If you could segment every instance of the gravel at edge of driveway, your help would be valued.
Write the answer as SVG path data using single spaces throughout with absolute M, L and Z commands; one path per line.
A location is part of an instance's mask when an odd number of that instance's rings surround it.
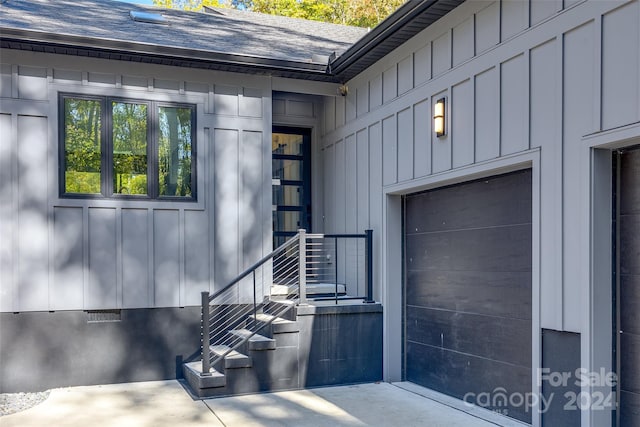
M 50 394 L 50 390 L 42 392 L 26 393 L 4 393 L 0 394 L 0 417 L 3 416 L 12 414 L 26 410 L 39 404 L 46 400 Z

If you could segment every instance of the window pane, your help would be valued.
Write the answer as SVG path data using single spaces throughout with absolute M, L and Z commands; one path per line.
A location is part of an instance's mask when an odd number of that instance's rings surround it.
M 175 196 L 192 197 L 192 178 L 191 173 L 192 151 L 192 109 L 175 107 L 159 107 L 158 112 L 160 133 L 158 150 L 159 196 Z
M 84 99 L 64 98 L 64 161 L 65 165 L 64 188 L 65 193 L 97 194 L 101 192 L 101 101 Z
M 273 196 L 272 200 L 274 205 L 287 206 L 300 206 L 303 204 L 302 193 L 303 189 L 302 186 L 278 185 L 274 185 L 272 188 L 272 192 Z
M 298 211 L 273 211 L 273 229 L 282 232 L 294 232 L 298 230 L 301 226 L 302 220 L 302 212 Z
M 303 160 L 290 160 L 274 158 L 272 161 L 272 178 L 276 179 L 287 180 L 292 180 L 299 181 L 303 180 Z
M 272 151 L 274 154 L 295 155 L 301 156 L 304 154 L 303 149 L 304 140 L 303 135 L 288 134 L 276 133 L 272 133 Z
M 113 190 L 115 194 L 126 194 L 147 195 L 147 105 L 119 102 L 112 102 L 113 147 Z

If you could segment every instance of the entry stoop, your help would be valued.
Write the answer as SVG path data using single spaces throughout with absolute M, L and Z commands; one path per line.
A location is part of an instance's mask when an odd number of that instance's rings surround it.
M 245 328 L 228 331 L 227 333 L 246 340 L 235 350 L 223 345 L 210 346 L 211 351 L 214 355 L 225 356 L 212 367 L 209 376 L 202 374 L 202 361 L 187 363 L 183 366 L 184 375 L 193 393 L 200 398 L 216 397 L 268 391 L 300 388 L 298 362 L 298 341 L 299 328 L 297 322 L 262 313 L 256 316 L 250 315 L 246 322 L 257 322 L 259 333 L 254 334 Z
M 371 304 L 353 303 L 341 304 L 321 302 L 296 307 L 285 316 L 279 317 L 266 311 L 247 316 L 241 325 L 226 332 L 236 337 L 247 338 L 232 351 L 228 346 L 210 346 L 215 361 L 210 376 L 203 376 L 201 361 L 184 364 L 184 375 L 194 395 L 200 398 L 209 398 L 269 391 L 288 390 L 331 385 L 364 383 L 382 380 L 382 305 L 375 303 Z M 290 304 L 278 301 L 265 304 L 264 308 L 273 304 Z

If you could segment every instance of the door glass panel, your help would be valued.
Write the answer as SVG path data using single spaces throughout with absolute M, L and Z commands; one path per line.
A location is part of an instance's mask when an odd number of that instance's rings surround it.
M 304 152 L 303 149 L 304 139 L 303 135 L 278 133 L 272 133 L 272 146 L 273 154 L 294 155 L 299 156 L 303 156 Z
M 281 235 L 275 236 L 274 234 L 273 239 L 274 248 L 276 248 L 280 246 L 285 243 L 285 242 L 291 238 L 291 235 Z M 292 233 L 292 235 L 295 235 L 295 233 Z
M 281 232 L 296 232 L 300 227 L 302 223 L 302 212 L 298 211 L 274 211 L 273 214 L 274 226 L 274 230 Z
M 311 134 L 309 129 L 275 127 L 272 136 L 272 167 L 273 189 L 272 193 L 273 215 L 274 249 L 293 236 L 300 228 L 311 232 L 311 205 L 310 182 L 311 178 L 310 153 Z
M 294 160 L 274 158 L 272 162 L 273 178 L 277 179 L 286 180 L 290 180 L 299 181 L 303 180 L 303 160 Z
M 280 206 L 301 206 L 303 202 L 302 195 L 303 197 L 303 190 L 302 186 L 280 185 L 273 185 L 273 204 Z

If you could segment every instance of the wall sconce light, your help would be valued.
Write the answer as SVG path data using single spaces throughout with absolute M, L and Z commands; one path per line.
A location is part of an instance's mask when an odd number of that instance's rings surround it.
M 441 137 L 446 135 L 446 119 L 445 114 L 446 108 L 445 99 L 444 97 L 437 100 L 434 106 L 434 114 L 433 118 L 434 120 L 433 124 L 435 133 L 437 137 Z

